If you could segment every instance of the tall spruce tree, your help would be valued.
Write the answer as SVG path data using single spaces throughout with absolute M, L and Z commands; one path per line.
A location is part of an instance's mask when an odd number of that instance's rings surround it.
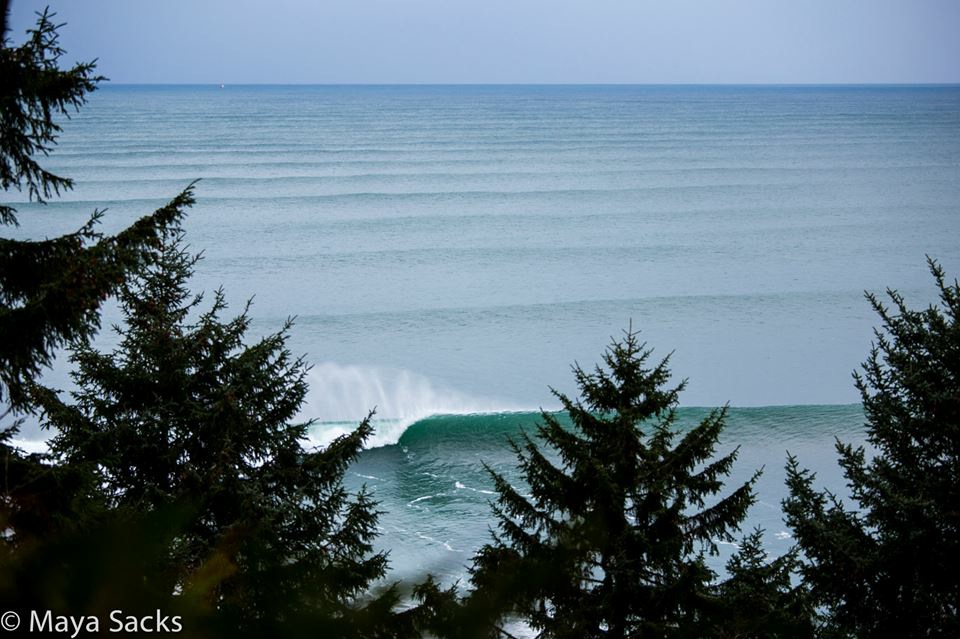
M 705 563 L 705 554 L 716 552 L 716 540 L 729 540 L 755 498 L 752 489 L 756 476 L 725 497 L 717 497 L 738 452 L 712 459 L 726 416 L 726 408 L 713 411 L 697 425 L 682 435 L 676 424 L 678 396 L 685 383 L 669 387 L 668 357 L 650 368 L 651 353 L 632 330 L 609 347 L 600 366 L 592 372 L 573 367 L 581 398 L 576 401 L 555 392 L 574 428 L 569 429 L 553 414 L 544 412 L 536 433 L 542 444 L 527 434 L 512 444 L 528 489 L 515 487 L 503 475 L 490 470 L 498 495 L 494 509 L 499 524 L 492 543 L 482 547 L 475 560 L 472 581 L 475 591 L 466 605 L 471 614 L 505 610 L 522 618 L 544 637 L 605 637 L 704 636 L 714 629 L 714 615 L 721 611 L 711 586 L 716 576 Z
M 189 193 L 184 193 L 167 205 L 114 237 L 104 237 L 95 231 L 101 212 L 96 212 L 76 233 L 40 242 L 0 238 L 0 400 L 18 407 L 25 398 L 20 390 L 51 362 L 56 347 L 88 336 L 97 329 L 100 303 L 144 260 L 160 229 L 177 222 L 191 201 Z M 7 0 L 1 0 L 0 13 L 4 18 L 0 61 L 0 185 L 5 192 L 25 190 L 31 199 L 42 202 L 72 187 L 72 181 L 44 169 L 36 160 L 50 153 L 61 129 L 54 116 L 67 116 L 80 107 L 102 78 L 94 74 L 94 63 L 83 63 L 66 70 L 58 67 L 63 54 L 52 14 L 44 10 L 23 44 L 14 48 L 6 36 Z M 0 205 L 0 225 L 17 225 L 16 211 L 11 205 Z
M 250 322 L 246 311 L 231 320 L 220 319 L 226 306 L 222 292 L 217 290 L 208 308 L 186 288 L 195 260 L 183 248 L 180 233 L 167 235 L 154 261 L 119 293 L 124 324 L 114 327 L 121 340 L 115 351 L 104 353 L 82 344 L 72 353 L 77 389 L 70 404 L 51 391 L 37 390 L 47 425 L 56 433 L 51 445 L 56 462 L 70 466 L 90 466 L 96 477 L 90 501 L 101 501 L 110 512 L 143 513 L 179 509 L 187 514 L 168 547 L 145 576 L 157 582 L 152 590 L 205 599 L 217 620 L 233 619 L 245 631 L 278 633 L 305 628 L 338 636 L 377 636 L 390 627 L 391 590 L 361 606 L 357 603 L 385 573 L 386 555 L 371 551 L 378 511 L 365 490 L 351 497 L 342 485 L 343 474 L 372 430 L 368 421 L 322 450 L 307 447 L 308 422 L 294 421 L 307 390 L 304 362 L 292 358 L 285 345 L 289 323 L 279 332 L 247 346 L 244 341 Z
M 866 415 L 866 431 L 872 452 L 837 441 L 838 458 L 851 491 L 848 499 L 813 487 L 815 476 L 791 456 L 787 465 L 789 494 L 783 508 L 805 559 L 801 571 L 823 613 L 823 634 L 829 636 L 872 637 L 960 637 L 960 542 L 960 300 L 960 285 L 947 283 L 941 266 L 927 259 L 940 293 L 940 305 L 912 311 L 898 292 L 887 290 L 894 309 L 890 310 L 873 294 L 866 297 L 883 322 L 862 372 L 854 374 Z
M 6 553 L 25 540 L 42 537 L 70 522 L 75 488 L 86 480 L 79 469 L 56 468 L 42 463 L 40 455 L 25 455 L 11 444 L 26 412 L 32 410 L 26 391 L 65 343 L 88 338 L 98 329 L 100 307 L 105 298 L 148 259 L 162 229 L 177 223 L 193 199 L 189 188 L 163 207 L 113 237 L 105 237 L 95 229 L 101 214 L 98 210 L 75 232 L 62 237 L 35 241 L 0 237 L 0 456 L 5 470 L 0 488 L 0 526 L 7 532 L 2 538 Z M 24 42 L 15 47 L 7 36 L 8 0 L 0 0 L 0 185 L 5 193 L 24 192 L 34 201 L 43 202 L 72 187 L 72 181 L 44 169 L 38 161 L 50 153 L 62 128 L 56 121 L 80 107 L 100 80 L 93 63 L 82 63 L 66 69 L 59 68 L 63 54 L 52 12 L 44 11 Z M 17 211 L 10 204 L 0 204 L 0 225 L 17 226 Z
M 723 608 L 713 637 L 734 639 L 800 639 L 814 636 L 813 614 L 805 586 L 793 582 L 799 565 L 797 548 L 770 560 L 762 544 L 763 531 L 758 528 L 743 537 L 737 550 L 726 563 L 727 579 L 717 586 L 717 594 Z

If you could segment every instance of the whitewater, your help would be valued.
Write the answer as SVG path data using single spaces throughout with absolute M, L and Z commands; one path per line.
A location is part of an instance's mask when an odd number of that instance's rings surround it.
M 392 370 L 372 366 L 348 365 L 327 362 L 312 366 L 308 374 L 309 390 L 298 419 L 313 421 L 315 425 L 311 432 L 311 440 L 314 445 L 325 446 L 337 437 L 353 431 L 362 420 L 369 417 L 375 433 L 365 442 L 368 448 L 397 444 L 408 427 L 432 417 L 446 416 L 491 415 L 530 412 L 532 407 L 511 406 L 495 400 L 472 397 L 452 389 L 437 387 L 427 378 L 407 370 Z

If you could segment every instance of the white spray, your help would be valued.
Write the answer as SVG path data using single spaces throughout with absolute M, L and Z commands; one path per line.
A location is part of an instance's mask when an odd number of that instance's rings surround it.
M 427 378 L 409 371 L 370 366 L 344 365 L 328 362 L 313 366 L 308 377 L 310 388 L 299 418 L 317 420 L 312 435 L 315 444 L 326 445 L 338 436 L 352 431 L 372 409 L 376 409 L 374 420 L 375 434 L 367 443 L 367 447 L 378 447 L 397 443 L 401 435 L 411 424 L 431 416 L 510 412 L 522 409 L 515 407 L 505 406 L 503 402 L 473 397 L 457 391 L 436 386 Z

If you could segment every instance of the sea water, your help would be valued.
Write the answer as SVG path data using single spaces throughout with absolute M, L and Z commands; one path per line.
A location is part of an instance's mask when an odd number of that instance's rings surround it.
M 302 417 L 317 419 L 312 436 L 320 444 L 353 427 L 371 408 L 378 408 L 377 434 L 348 479 L 353 487 L 366 483 L 382 503 L 381 542 L 400 577 L 431 570 L 450 580 L 462 577 L 474 549 L 489 538 L 491 485 L 481 461 L 517 478 L 504 438 L 536 424 L 537 410 L 557 408 L 550 387 L 575 395 L 570 364 L 594 365 L 611 339 L 631 324 L 689 385 L 681 399 L 684 407 L 733 406 L 722 445 L 741 452 L 730 486 L 765 467 L 749 525 L 762 525 L 770 552 L 781 553 L 791 542 L 780 515 L 786 450 L 819 472 L 819 482 L 843 490 L 833 451 L 834 436 L 861 444 L 863 417 L 850 374 L 867 355 L 877 319 L 862 295 L 893 286 L 917 307 L 936 300 L 924 255 L 938 259 L 952 275 L 960 273 L 960 92 L 957 86 L 863 87 L 495 86 L 107 86 L 68 123 L 46 167 L 76 180 L 76 189 L 44 206 L 24 204 L 17 236 L 37 238 L 75 230 L 95 208 L 107 208 L 102 229 L 113 232 L 158 207 L 195 179 L 197 201 L 185 224 L 189 244 L 204 255 L 192 284 L 196 290 L 224 287 L 236 311 L 251 296 L 254 335 L 276 331 L 287 316 L 297 316 L 289 345 L 314 365 Z M 703 415 L 702 408 L 681 412 L 688 425 Z M 68 388 L 64 366 L 49 377 Z M 42 436 L 28 425 L 26 439 Z

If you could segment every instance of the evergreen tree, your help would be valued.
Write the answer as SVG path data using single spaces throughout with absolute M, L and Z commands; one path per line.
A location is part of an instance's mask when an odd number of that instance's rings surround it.
M 75 491 L 85 480 L 79 469 L 57 468 L 44 464 L 41 455 L 25 455 L 10 443 L 22 422 L 22 414 L 32 409 L 25 391 L 54 357 L 56 349 L 69 342 L 88 338 L 98 327 L 100 305 L 128 276 L 145 262 L 162 229 L 176 223 L 193 200 L 189 187 L 170 203 L 115 236 L 106 238 L 95 230 L 102 213 L 95 211 L 90 220 L 74 233 L 62 237 L 36 241 L 0 237 L 0 455 L 5 471 L 0 491 L 0 527 L 7 531 L 2 540 L 6 550 L 70 523 Z M 22 45 L 14 47 L 6 35 L 8 0 L 0 0 L 0 185 L 4 192 L 25 191 L 32 200 L 42 202 L 72 187 L 72 182 L 43 168 L 37 161 L 51 152 L 61 128 L 54 118 L 67 116 L 81 105 L 102 78 L 94 74 L 94 63 L 82 63 L 66 70 L 59 67 L 62 54 L 52 13 L 44 11 Z M 16 209 L 0 203 L 0 225 L 17 226 Z
M 125 277 L 141 263 L 160 229 L 177 221 L 191 200 L 186 192 L 165 207 L 143 219 L 115 237 L 104 238 L 94 230 L 101 213 L 95 212 L 90 221 L 73 234 L 45 241 L 21 241 L 0 237 L 0 400 L 17 405 L 24 399 L 19 389 L 51 361 L 54 349 L 72 340 L 88 337 L 97 327 L 99 305 Z M 102 77 L 94 75 L 94 63 L 83 63 L 62 71 L 58 66 L 63 51 L 58 44 L 57 26 L 52 22 L 53 14 L 43 11 L 25 43 L 12 48 L 5 34 L 7 1 L 0 6 L 4 19 L 0 57 L 0 181 L 3 191 L 26 190 L 31 199 L 41 202 L 72 187 L 72 181 L 47 171 L 38 164 L 37 157 L 48 155 L 61 129 L 53 116 L 69 116 L 70 111 L 79 108 Z M 17 225 L 16 210 L 10 205 L 0 205 L 0 224 Z
M 343 474 L 372 430 L 368 421 L 322 450 L 305 447 L 309 423 L 294 422 L 307 390 L 304 362 L 292 358 L 285 345 L 289 323 L 279 332 L 246 346 L 244 340 L 250 321 L 246 311 L 228 321 L 220 319 L 226 306 L 222 291 L 217 291 L 208 309 L 201 310 L 202 296 L 192 296 L 186 286 L 196 260 L 183 249 L 179 233 L 166 237 L 155 260 L 119 294 L 124 323 L 114 328 L 121 339 L 115 351 L 105 354 L 81 343 L 73 354 L 77 389 L 69 405 L 51 391 L 36 391 L 48 426 L 56 430 L 51 447 L 58 464 L 91 467 L 96 476 L 90 501 L 101 501 L 110 512 L 143 513 L 185 508 L 184 522 L 148 577 L 156 582 L 153 590 L 205 599 L 219 620 L 231 619 L 247 631 L 292 631 L 306 624 L 315 632 L 324 629 L 336 636 L 373 635 L 385 629 L 368 625 L 388 618 L 395 596 L 391 590 L 363 606 L 354 605 L 385 572 L 386 555 L 371 551 L 378 512 L 366 491 L 351 497 L 342 485 Z
M 768 561 L 762 542 L 763 530 L 756 529 L 743 537 L 737 551 L 726 564 L 728 578 L 718 586 L 717 591 L 724 608 L 716 635 L 725 638 L 752 639 L 773 638 L 784 639 L 790 637 L 800 638 L 813 636 L 813 613 L 809 606 L 807 594 L 803 586 L 791 583 L 798 569 L 797 549 L 793 549 L 786 554 Z
M 738 452 L 712 459 L 726 416 L 726 408 L 715 410 L 682 436 L 675 423 L 678 396 L 685 384 L 669 387 L 668 358 L 648 369 L 651 352 L 629 330 L 622 341 L 611 344 L 604 357 L 605 368 L 598 366 L 592 373 L 573 367 L 581 398 L 575 401 L 555 391 L 574 428 L 565 428 L 554 414 L 544 412 L 536 433 L 547 449 L 525 433 L 519 442 L 511 442 L 530 495 L 491 470 L 498 497 L 494 508 L 499 528 L 492 543 L 482 547 L 475 560 L 472 581 L 475 591 L 467 605 L 468 615 L 507 609 L 520 616 L 544 637 L 599 637 L 700 636 L 710 633 L 714 614 L 720 611 L 711 587 L 715 575 L 705 564 L 705 554 L 716 552 L 716 540 L 729 540 L 754 500 L 752 489 L 756 476 L 725 497 L 716 498 Z
M 72 180 L 54 174 L 39 165 L 35 156 L 49 154 L 62 128 L 53 119 L 54 113 L 66 117 L 85 103 L 87 96 L 104 77 L 94 75 L 95 62 L 80 63 L 67 70 L 59 69 L 59 60 L 64 54 L 58 43 L 57 26 L 51 20 L 56 15 L 46 10 L 39 15 L 37 26 L 28 32 L 29 39 L 19 47 L 13 48 L 6 36 L 9 0 L 0 0 L 0 36 L 2 40 L 0 51 L 0 69 L 4 80 L 0 103 L 2 107 L 0 122 L 0 186 L 5 191 L 14 188 L 20 191 L 26 188 L 30 198 L 41 202 L 72 187 Z M 15 208 L 0 204 L 0 223 L 8 225 L 17 223 Z
M 942 268 L 927 259 L 940 293 L 940 305 L 912 311 L 898 292 L 887 290 L 894 309 L 890 310 L 873 294 L 866 297 L 883 322 L 862 372 L 853 375 L 864 405 L 868 440 L 874 451 L 869 460 L 865 449 L 837 442 L 839 461 L 851 492 L 848 500 L 813 488 L 814 475 L 801 467 L 793 456 L 787 462 L 789 495 L 783 505 L 805 560 L 801 571 L 824 615 L 824 635 L 867 637 L 960 637 L 960 575 L 955 568 L 960 562 L 960 322 L 960 285 L 947 285 Z

